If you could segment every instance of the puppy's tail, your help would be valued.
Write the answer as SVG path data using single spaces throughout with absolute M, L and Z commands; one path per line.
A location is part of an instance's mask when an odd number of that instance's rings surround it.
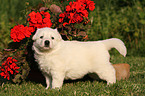
M 119 39 L 115 38 L 111 38 L 111 39 L 102 40 L 101 42 L 106 46 L 107 50 L 110 50 L 112 48 L 116 48 L 119 52 L 121 54 L 125 57 L 127 53 L 127 50 L 124 43 Z

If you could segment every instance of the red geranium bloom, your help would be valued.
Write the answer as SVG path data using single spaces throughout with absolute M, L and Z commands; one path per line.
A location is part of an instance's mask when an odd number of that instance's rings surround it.
M 87 1 L 86 5 L 87 3 L 87 9 L 88 7 L 90 11 L 93 11 L 95 9 L 95 5 L 94 1 Z
M 11 39 L 13 39 L 14 42 L 19 42 L 25 38 L 26 37 L 30 37 L 31 33 L 34 32 L 34 28 L 33 27 L 29 27 L 22 25 L 15 25 L 17 26 L 13 26 L 15 27 L 11 29 L 10 35 Z
M 0 73 L 1 76 L 8 79 L 8 80 L 10 79 L 10 74 L 14 74 L 14 75 L 20 72 L 18 70 L 20 67 L 17 66 L 15 62 L 17 62 L 17 60 L 16 59 L 12 59 L 12 57 L 8 57 L 6 61 L 4 61 L 4 63 L 2 63 L 2 66 L 0 66 L 0 69 L 2 72 Z M 10 74 L 9 74 L 10 73 Z
M 89 0 L 76 0 L 76 2 L 73 2 L 75 1 L 68 3 L 70 4 L 66 6 L 66 11 L 65 12 L 60 14 L 59 16 L 60 18 L 59 17 L 59 22 L 62 23 L 64 22 L 63 26 L 67 25 L 65 24 L 77 23 L 86 22 L 87 19 L 88 21 L 88 9 L 91 11 L 93 11 L 95 7 L 95 3 L 93 1 Z M 85 20 L 83 19 L 86 18 Z
M 70 23 L 64 22 L 63 25 L 64 26 L 69 24 Z
M 93 11 L 95 9 L 95 5 L 94 1 L 88 0 L 76 0 L 77 2 L 81 2 L 85 4 L 86 9 L 90 9 L 88 10 Z
M 48 12 L 40 11 L 42 12 L 37 12 L 37 13 L 33 11 L 29 14 L 28 22 L 29 20 L 29 26 L 35 28 L 40 28 L 47 27 L 51 27 L 52 25 L 50 18 L 50 14 Z
M 10 80 L 10 76 L 8 72 L 4 71 L 5 72 L 0 73 L 1 76 L 8 79 L 9 80 Z
M 59 22 L 62 23 L 64 22 L 63 26 L 67 24 L 76 23 L 81 23 L 83 21 L 83 17 L 87 17 L 88 15 L 87 9 L 86 11 L 85 9 L 82 5 L 82 3 L 74 2 L 70 2 L 68 6 L 66 6 L 66 12 L 60 14 L 59 17 L 60 17 Z

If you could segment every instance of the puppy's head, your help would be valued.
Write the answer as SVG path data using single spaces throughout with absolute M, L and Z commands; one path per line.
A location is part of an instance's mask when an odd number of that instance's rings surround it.
M 46 27 L 47 28 L 43 28 L 37 29 L 37 30 L 35 34 L 32 38 L 33 41 L 34 39 L 33 47 L 37 48 L 39 51 L 45 51 L 51 49 L 53 49 L 62 39 L 58 31 L 56 30 L 58 29 L 54 29 Z

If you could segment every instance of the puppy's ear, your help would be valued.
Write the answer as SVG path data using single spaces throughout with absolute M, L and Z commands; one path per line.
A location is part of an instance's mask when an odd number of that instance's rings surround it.
M 36 32 L 32 38 L 32 40 L 36 40 Z
M 39 29 L 37 29 L 36 32 L 32 38 L 33 41 L 34 39 L 34 42 L 37 38 L 37 36 Z
M 58 37 L 58 39 L 59 41 L 63 39 L 62 38 L 60 34 L 57 29 L 56 27 L 54 30 L 56 33 Z
M 58 32 L 57 28 L 53 29 L 57 32 Z

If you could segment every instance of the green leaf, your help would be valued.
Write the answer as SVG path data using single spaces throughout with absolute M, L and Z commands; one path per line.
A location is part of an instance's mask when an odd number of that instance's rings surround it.
M 145 17 L 145 13 L 144 12 L 140 12 L 139 15 L 139 17 L 143 19 Z
M 11 80 L 15 83 L 20 83 L 21 82 L 20 77 L 21 79 L 21 74 L 16 74 L 18 75 L 15 75 L 14 79 Z
M 127 32 L 129 32 L 130 31 L 128 27 L 126 27 L 125 30 Z
M 141 25 L 142 24 L 145 24 L 145 20 L 141 19 L 143 20 L 140 20 Z

